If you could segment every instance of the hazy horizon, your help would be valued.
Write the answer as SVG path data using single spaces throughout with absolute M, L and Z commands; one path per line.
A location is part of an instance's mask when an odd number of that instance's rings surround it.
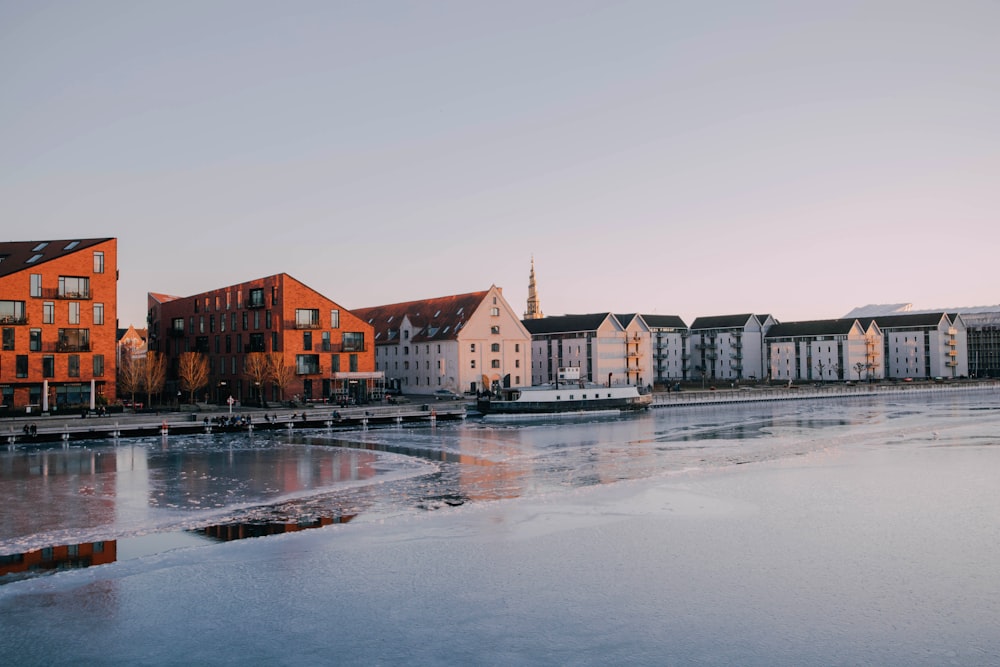
M 784 321 L 833 318 L 868 304 L 911 302 L 916 310 L 998 303 L 990 253 L 1000 241 L 996 220 L 1000 139 L 997 129 L 1000 4 L 985 2 L 744 3 L 578 2 L 535 3 L 176 2 L 8 3 L 0 5 L 0 208 L 7 240 L 112 237 L 119 238 L 119 322 L 143 326 L 147 291 L 186 296 L 284 271 L 349 309 L 501 287 L 516 313 L 524 312 L 532 255 L 543 313 L 642 312 L 694 317 L 748 312 L 769 313 Z

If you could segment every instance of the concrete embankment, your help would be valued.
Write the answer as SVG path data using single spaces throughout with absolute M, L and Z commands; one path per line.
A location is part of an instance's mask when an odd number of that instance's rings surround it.
M 990 381 L 986 382 L 961 382 L 937 384 L 881 384 L 846 386 L 841 385 L 752 388 L 655 393 L 652 408 L 663 408 L 699 405 L 709 405 L 782 401 L 856 398 L 878 396 L 912 396 L 922 394 L 944 394 L 967 391 L 1000 391 L 1000 382 Z

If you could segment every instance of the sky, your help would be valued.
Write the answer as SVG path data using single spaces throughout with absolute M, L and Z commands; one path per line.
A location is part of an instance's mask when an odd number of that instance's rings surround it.
M 917 308 L 998 304 L 994 265 L 1000 241 L 999 209 L 1000 4 L 993 2 L 669 2 L 518 1 L 346 2 L 0 2 L 0 241 L 116 237 L 119 251 L 119 325 L 144 324 L 147 291 L 185 296 L 284 271 L 349 309 L 502 287 L 516 313 L 524 312 L 533 256 L 542 311 L 550 315 L 608 311 L 697 316 L 758 312 L 786 321 L 839 317 L 858 305 L 910 302 Z

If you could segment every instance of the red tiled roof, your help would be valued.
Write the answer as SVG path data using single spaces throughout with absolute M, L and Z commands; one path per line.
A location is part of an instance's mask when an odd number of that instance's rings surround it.
M 376 344 L 397 343 L 399 339 L 399 327 L 404 318 L 409 318 L 414 330 L 410 340 L 414 342 L 421 342 L 456 339 L 458 333 L 488 294 L 487 290 L 478 292 L 351 310 L 351 312 L 374 327 Z

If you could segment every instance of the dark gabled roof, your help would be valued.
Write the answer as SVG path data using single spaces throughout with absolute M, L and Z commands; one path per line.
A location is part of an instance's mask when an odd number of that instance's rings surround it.
M 410 337 L 410 342 L 424 342 L 456 339 L 459 332 L 488 294 L 489 290 L 477 292 L 351 310 L 354 315 L 374 326 L 375 344 L 395 343 L 399 341 L 399 327 L 404 318 L 408 318 L 414 330 L 414 334 Z
M 642 314 L 641 316 L 650 328 L 668 328 L 685 329 L 688 327 L 679 316 L 673 315 L 658 315 Z
M 779 323 L 771 327 L 765 335 L 765 339 L 799 337 L 806 337 L 826 335 L 847 335 L 858 320 L 852 319 L 828 319 L 821 320 Z
M 543 335 L 561 333 L 596 331 L 605 320 L 613 315 L 607 311 L 603 313 L 553 316 L 536 319 L 522 320 L 522 323 L 531 335 Z
M 870 323 L 874 320 L 877 324 L 879 328 L 883 330 L 897 328 L 920 327 L 935 327 L 939 325 L 941 320 L 946 314 L 942 311 L 927 313 L 917 313 L 893 315 L 858 318 L 863 327 L 867 329 Z
M 60 258 L 113 239 L 113 236 L 108 238 L 20 241 L 0 242 L 0 277 L 10 275 L 39 265 L 45 262 Z
M 751 313 L 703 317 L 699 317 L 695 319 L 690 328 L 691 330 L 706 329 L 740 328 L 745 326 L 748 321 L 755 316 Z

